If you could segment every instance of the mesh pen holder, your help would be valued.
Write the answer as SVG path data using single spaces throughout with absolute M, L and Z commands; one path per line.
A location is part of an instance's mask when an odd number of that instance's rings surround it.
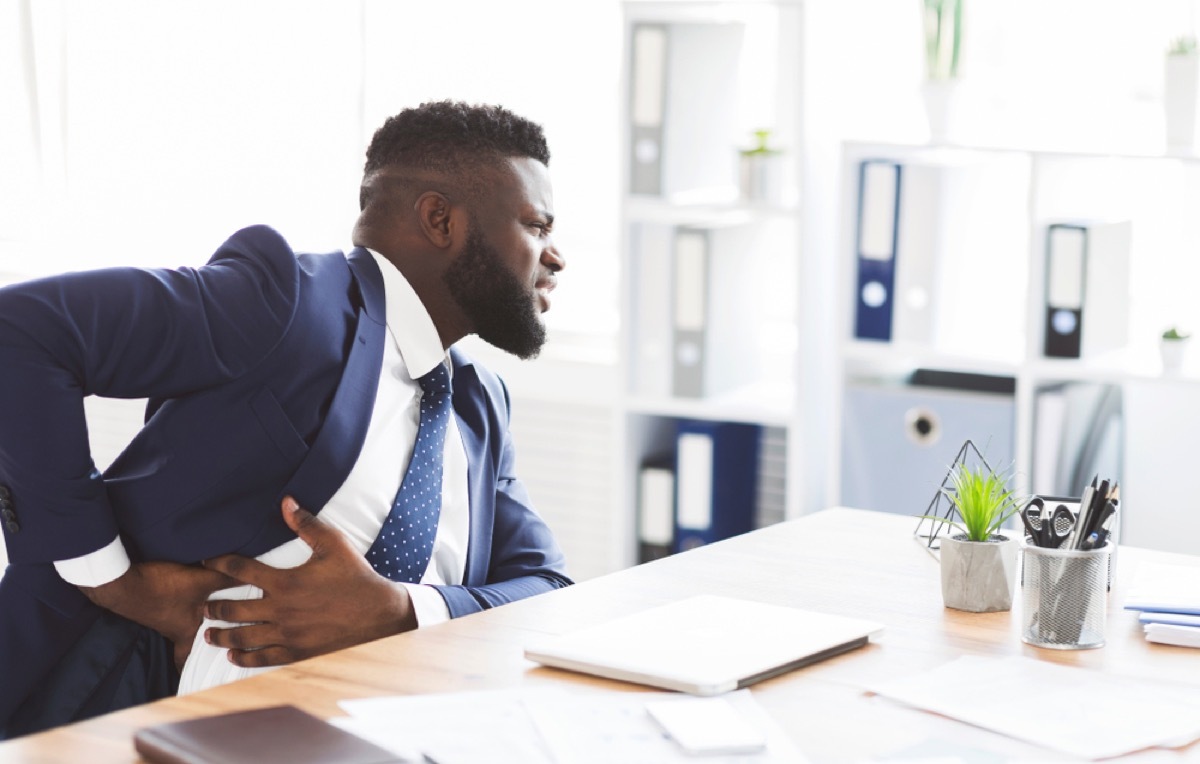
M 1093 550 L 1057 549 L 1040 547 L 1027 542 L 1022 545 L 1022 580 L 1023 622 L 1022 641 L 1038 647 L 1067 650 L 1095 648 L 1104 646 L 1107 609 L 1107 582 L 1112 544 Z

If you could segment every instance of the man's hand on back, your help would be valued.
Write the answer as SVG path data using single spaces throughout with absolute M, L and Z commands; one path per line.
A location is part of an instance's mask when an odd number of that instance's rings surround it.
M 125 574 L 111 582 L 97 587 L 78 587 L 92 602 L 128 619 L 157 631 L 173 643 L 175 667 L 181 668 L 191 650 L 196 633 L 201 623 L 204 604 L 213 592 L 238 584 L 219 572 L 198 567 L 160 561 L 133 564 Z
M 354 550 L 340 533 L 287 497 L 282 502 L 283 519 L 312 549 L 311 559 L 292 569 L 277 569 L 243 556 L 227 555 L 204 562 L 208 569 L 263 589 L 263 599 L 241 600 L 215 600 L 207 604 L 206 614 L 212 619 L 244 624 L 233 628 L 209 628 L 205 637 L 210 644 L 229 649 L 229 660 L 240 667 L 255 667 L 281 665 L 416 628 L 416 617 L 406 590 L 375 572 L 365 558 Z

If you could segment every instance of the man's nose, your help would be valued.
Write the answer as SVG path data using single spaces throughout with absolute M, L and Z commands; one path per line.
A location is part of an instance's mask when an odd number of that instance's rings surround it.
M 543 251 L 541 260 L 543 264 L 553 272 L 558 272 L 564 269 L 566 265 L 566 261 L 555 244 L 551 243 Z

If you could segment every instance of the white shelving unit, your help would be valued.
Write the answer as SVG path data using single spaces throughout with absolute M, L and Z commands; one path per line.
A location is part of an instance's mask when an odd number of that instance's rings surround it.
M 1178 374 L 1164 374 L 1157 347 L 1162 330 L 1173 324 L 1200 328 L 1200 303 L 1193 293 L 1200 277 L 1200 229 L 1193 214 L 1200 200 L 1200 157 L 1143 152 L 1109 153 L 1045 150 L 1034 147 L 974 147 L 852 142 L 843 145 L 839 296 L 838 412 L 842 412 L 841 390 L 853 379 L 898 380 L 916 368 L 1012 377 L 1015 382 L 1014 431 L 1016 489 L 1030 492 L 1035 458 L 1039 392 L 1060 383 L 1105 383 L 1121 389 L 1123 397 L 1123 462 L 1121 479 L 1125 543 L 1195 553 L 1191 538 L 1200 531 L 1200 520 L 1190 521 L 1190 500 L 1176 476 L 1188 473 L 1196 439 L 1189 424 L 1200 410 L 1200 357 Z M 946 213 L 967 215 L 970 230 L 943 253 L 955 261 L 945 266 L 953 271 L 933 297 L 947 301 L 936 321 L 943 331 L 927 341 L 887 342 L 855 339 L 858 166 L 865 159 L 895 160 L 909 166 L 950 161 L 971 165 L 989 184 Z M 1075 359 L 1046 358 L 1043 352 L 1048 224 L 1081 220 L 1125 220 L 1132 227 L 1129 273 L 1128 341 L 1117 350 Z M 826 487 L 832 503 L 840 499 L 841 454 L 840 428 L 834 428 L 835 461 Z M 905 252 L 899 251 L 895 268 L 903 269 Z M 931 486 L 941 477 L 930 474 Z M 1085 302 L 1084 310 L 1100 308 Z
M 620 427 L 623 432 L 619 506 L 629 528 L 627 561 L 635 560 L 638 471 L 643 461 L 673 451 L 676 422 L 686 419 L 757 424 L 764 428 L 758 521 L 768 522 L 800 514 L 805 470 L 799 461 L 804 439 L 797 373 L 805 329 L 801 318 L 804 226 L 801 196 L 806 148 L 803 124 L 804 5 L 796 0 L 723 2 L 681 1 L 623 3 L 627 100 L 623 117 L 621 226 L 623 235 Z M 703 288 L 708 333 L 698 345 L 704 358 L 718 367 L 703 373 L 702 387 L 737 365 L 736 381 L 698 395 L 680 393 L 680 345 L 675 312 L 683 300 L 676 247 L 681 232 L 697 232 L 707 243 L 707 282 Z M 754 130 L 770 129 L 770 145 L 782 153 L 769 161 L 780 182 L 769 195 L 749 194 L 739 181 L 740 151 L 754 146 Z

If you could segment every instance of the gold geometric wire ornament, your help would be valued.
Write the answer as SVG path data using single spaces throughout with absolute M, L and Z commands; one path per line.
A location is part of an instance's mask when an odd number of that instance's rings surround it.
M 951 527 L 949 523 L 933 519 L 938 518 L 948 521 L 956 511 L 956 507 L 949 494 L 953 493 L 953 477 L 955 470 L 961 466 L 968 466 L 968 459 L 973 455 L 988 473 L 992 472 L 990 465 L 972 441 L 968 439 L 964 443 L 946 473 L 938 489 L 914 531 L 914 537 L 926 540 L 926 547 L 930 550 L 940 550 L 940 541 L 938 537 L 944 528 Z M 929 523 L 931 527 L 927 533 L 921 533 L 924 523 Z

